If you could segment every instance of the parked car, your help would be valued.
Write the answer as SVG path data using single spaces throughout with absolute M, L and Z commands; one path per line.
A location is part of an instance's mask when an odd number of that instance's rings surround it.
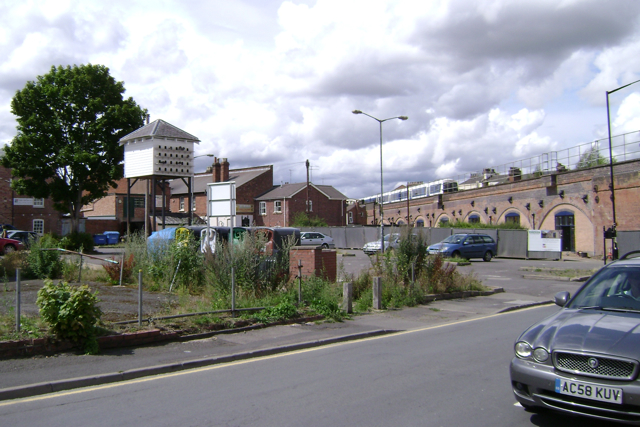
M 24 249 L 24 245 L 18 240 L 6 238 L 0 238 L 0 254 L 6 255 L 10 253 L 15 251 Z
M 559 292 L 555 297 L 555 303 L 563 309 L 530 327 L 515 341 L 515 356 L 510 365 L 510 374 L 513 392 L 517 401 L 524 407 L 531 410 L 546 408 L 603 420 L 611 420 L 637 424 L 640 420 L 640 294 L 640 257 L 640 251 L 634 251 L 607 265 L 594 274 L 571 298 L 569 292 Z
M 385 251 L 397 249 L 399 247 L 401 239 L 401 233 L 392 233 L 384 236 L 384 242 Z M 381 244 L 380 240 L 370 242 L 366 243 L 363 247 L 364 254 L 371 255 L 380 252 Z M 417 241 L 418 237 L 417 235 L 411 234 L 412 241 Z
M 335 248 L 335 246 L 333 238 L 322 233 L 316 232 L 301 232 L 301 245 L 306 245 L 321 246 L 324 248 Z
M 37 240 L 40 236 L 36 232 L 20 230 L 7 230 L 7 238 L 11 239 L 18 240 L 26 247 L 29 247 L 32 241 Z
M 488 263 L 497 254 L 497 245 L 493 238 L 485 234 L 469 233 L 464 234 L 453 234 L 442 241 L 427 248 L 428 254 L 440 254 L 446 257 L 461 258 L 469 259 L 474 258 L 481 258 Z

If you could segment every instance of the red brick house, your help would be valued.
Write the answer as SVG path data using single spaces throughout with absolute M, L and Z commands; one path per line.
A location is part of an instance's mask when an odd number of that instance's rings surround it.
M 254 224 L 256 216 L 254 199 L 258 196 L 273 188 L 273 165 L 268 165 L 237 169 L 229 169 L 229 163 L 226 158 L 219 159 L 215 158 L 213 164 L 203 173 L 196 173 L 194 177 L 192 210 L 198 223 L 207 215 L 207 184 L 212 183 L 234 181 L 236 185 L 236 209 L 237 215 L 235 224 L 249 226 Z M 181 213 L 189 211 L 188 206 L 189 195 L 187 186 L 184 181 L 178 179 L 171 181 L 171 196 L 169 205 L 171 213 Z
M 54 209 L 53 202 L 49 199 L 35 199 L 32 197 L 15 194 L 10 185 L 12 176 L 11 169 L 0 166 L 0 205 L 0 224 L 11 224 L 17 229 L 37 232 L 38 234 L 51 233 L 62 235 L 67 233 L 65 225 L 69 226 L 69 220 L 65 219 L 64 215 Z M 0 149 L 0 158 L 3 154 L 5 150 Z
M 310 218 L 318 217 L 324 219 L 328 226 L 346 226 L 346 197 L 332 186 L 301 183 L 279 185 L 255 199 L 256 218 L 255 225 L 272 227 L 279 226 L 286 227 L 290 226 L 296 215 L 301 212 L 306 212 Z

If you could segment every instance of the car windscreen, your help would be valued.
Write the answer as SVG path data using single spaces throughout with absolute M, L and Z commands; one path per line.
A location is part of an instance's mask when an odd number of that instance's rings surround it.
M 602 269 L 595 275 L 587 283 L 576 295 L 567 306 L 569 308 L 593 308 L 617 310 L 640 310 L 640 265 L 623 265 L 621 264 Z
M 462 242 L 466 236 L 465 234 L 455 234 L 448 237 L 441 242 L 443 243 L 447 243 L 458 244 Z

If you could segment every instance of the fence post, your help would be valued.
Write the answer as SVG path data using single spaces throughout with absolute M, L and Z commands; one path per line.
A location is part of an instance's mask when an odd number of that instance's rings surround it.
M 302 272 L 301 274 L 302 268 L 302 260 L 298 258 L 298 306 L 301 306 L 302 302 L 301 296 L 302 290 Z
M 141 326 L 142 324 L 142 317 L 143 313 L 142 308 L 142 298 L 143 294 L 142 289 L 142 269 L 139 269 L 138 282 L 139 282 L 138 295 L 138 325 Z
M 78 283 L 81 284 L 82 265 L 83 263 L 83 255 L 81 251 L 80 253 L 80 259 L 79 270 L 79 274 Z
M 342 310 L 347 312 L 349 314 L 353 313 L 352 303 L 353 293 L 353 287 L 352 282 L 343 282 L 343 293 Z
M 382 282 L 382 278 L 378 276 L 373 278 L 373 309 L 377 309 L 378 310 L 382 309 L 381 298 Z
M 20 332 L 21 326 L 20 322 L 21 312 L 21 286 L 20 269 L 16 269 L 16 296 L 15 294 L 16 300 L 16 311 L 15 315 L 16 327 L 16 332 Z
M 125 252 L 123 252 L 120 271 L 119 285 L 122 286 L 123 273 L 123 269 L 125 254 Z

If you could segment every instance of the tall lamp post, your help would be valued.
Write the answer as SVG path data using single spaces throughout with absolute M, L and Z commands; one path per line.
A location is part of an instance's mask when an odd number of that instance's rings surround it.
M 610 182 L 611 193 L 613 226 L 612 229 L 612 237 L 615 238 L 617 234 L 616 232 L 617 224 L 616 212 L 615 197 L 614 177 L 611 134 L 610 116 L 609 99 L 609 95 L 634 84 L 640 82 L 640 80 L 638 80 L 610 91 L 606 92 L 607 121 L 608 129 L 609 154 Z M 617 259 L 617 247 L 614 248 L 612 243 L 612 259 Z M 606 252 L 604 258 L 606 265 Z
M 190 214 L 190 222 L 192 226 L 193 224 L 193 217 L 194 207 L 193 207 L 195 200 L 195 193 L 194 189 L 195 185 L 195 160 L 196 158 L 205 157 L 214 157 L 214 154 L 205 154 L 201 155 L 195 156 L 193 158 L 194 162 L 193 169 L 194 167 L 194 171 L 192 175 L 192 179 L 189 204 L 190 204 L 189 208 Z
M 363 114 L 379 122 L 380 148 L 380 186 L 381 190 L 380 197 L 379 209 L 380 217 L 380 233 L 381 249 L 381 253 L 384 253 L 384 235 L 383 212 L 383 192 L 384 194 L 383 185 L 383 154 L 382 150 L 383 146 L 382 127 L 382 123 L 389 120 L 397 119 L 405 121 L 409 118 L 406 116 L 399 116 L 383 119 L 379 119 L 375 117 L 363 112 L 359 110 L 353 110 L 352 113 L 355 114 Z

